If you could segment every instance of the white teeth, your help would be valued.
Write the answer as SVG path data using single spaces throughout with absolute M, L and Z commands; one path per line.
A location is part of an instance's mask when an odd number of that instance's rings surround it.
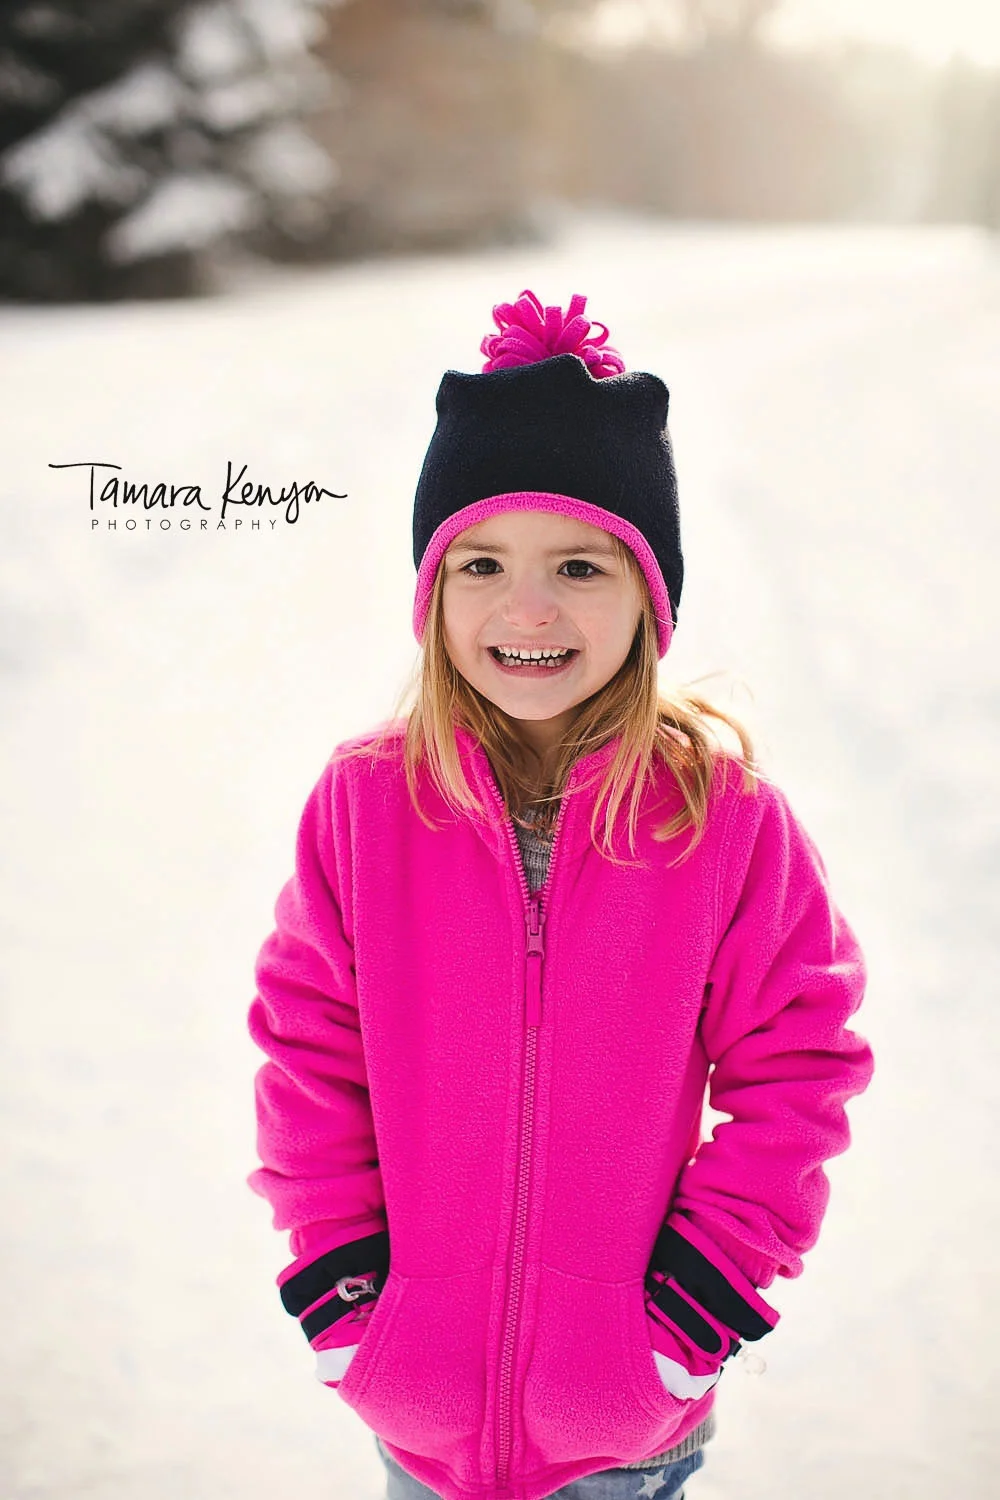
M 511 651 L 500 647 L 494 648 L 501 658 L 512 663 L 542 662 L 553 663 L 564 660 L 569 653 L 568 648 L 557 652 L 549 650 L 538 650 L 530 652 Z

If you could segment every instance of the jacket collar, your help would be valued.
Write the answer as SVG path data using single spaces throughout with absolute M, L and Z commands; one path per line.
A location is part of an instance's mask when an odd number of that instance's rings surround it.
M 566 791 L 574 794 L 563 798 L 558 840 L 560 864 L 565 858 L 577 853 L 590 841 L 590 820 L 605 771 L 619 748 L 621 736 L 615 735 L 601 746 L 578 757 L 568 774 Z M 468 781 L 488 810 L 487 815 L 471 810 L 463 810 L 497 857 L 504 858 L 509 854 L 509 835 L 504 825 L 500 793 L 491 765 L 481 742 L 462 723 L 455 726 L 456 743 Z

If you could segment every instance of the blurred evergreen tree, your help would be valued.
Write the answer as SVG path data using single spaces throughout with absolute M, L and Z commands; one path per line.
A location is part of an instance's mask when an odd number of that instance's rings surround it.
M 303 240 L 322 232 L 332 207 L 338 169 L 303 124 L 328 95 L 331 75 L 310 50 L 325 32 L 329 0 L 8 0 L 0 12 L 0 297 L 33 301 L 102 300 L 133 296 L 189 295 L 204 289 L 213 251 L 261 232 L 275 239 Z

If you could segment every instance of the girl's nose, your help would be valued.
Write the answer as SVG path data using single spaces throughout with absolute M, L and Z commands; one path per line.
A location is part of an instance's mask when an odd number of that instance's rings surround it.
M 502 609 L 504 621 L 523 629 L 530 629 L 549 622 L 555 617 L 558 607 L 553 591 L 545 584 L 528 578 L 511 584 L 506 594 Z

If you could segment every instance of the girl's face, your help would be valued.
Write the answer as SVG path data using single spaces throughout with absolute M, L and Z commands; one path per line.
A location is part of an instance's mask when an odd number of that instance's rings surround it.
M 519 723 L 525 741 L 544 757 L 572 724 L 576 707 L 603 688 L 626 661 L 641 616 L 642 600 L 637 586 L 615 555 L 610 535 L 595 526 L 562 515 L 541 511 L 510 511 L 483 521 L 457 535 L 443 558 L 443 619 L 446 649 L 457 670 L 478 692 Z M 499 657 L 499 646 L 515 650 L 568 649 L 570 655 L 557 666 L 505 664 Z

